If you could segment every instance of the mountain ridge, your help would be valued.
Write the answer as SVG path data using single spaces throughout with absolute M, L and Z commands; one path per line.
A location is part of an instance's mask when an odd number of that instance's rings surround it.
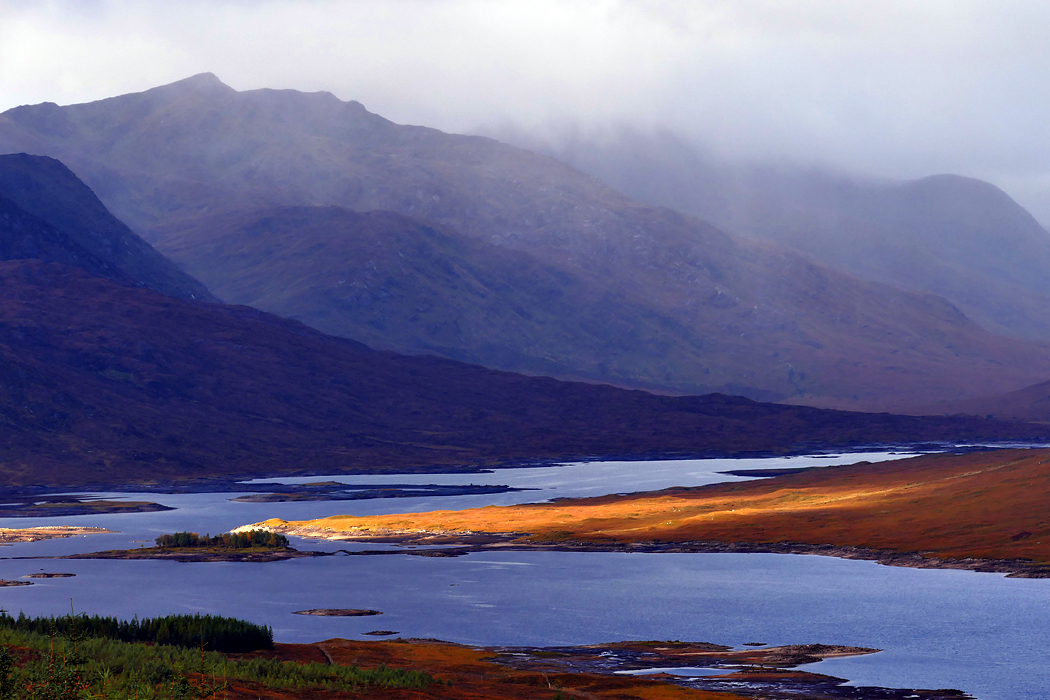
M 1050 345 L 998 338 L 981 330 L 950 304 L 925 293 L 910 293 L 840 273 L 780 246 L 737 237 L 688 215 L 636 202 L 563 163 L 481 137 L 452 135 L 423 127 L 403 127 L 329 94 L 265 90 L 237 92 L 205 77 L 136 94 L 59 109 L 72 126 L 68 136 L 43 137 L 55 120 L 50 107 L 0 115 L 0 150 L 34 140 L 68 162 L 120 216 L 127 218 L 164 252 L 171 253 L 173 236 L 202 222 L 266 206 L 338 206 L 359 211 L 388 210 L 494 246 L 529 254 L 537 263 L 583 280 L 596 297 L 620 300 L 622 309 L 648 309 L 651 319 L 670 319 L 670 327 L 647 326 L 629 313 L 604 325 L 604 343 L 626 343 L 631 359 L 598 372 L 578 361 L 563 373 L 622 385 L 653 386 L 653 379 L 634 370 L 648 361 L 661 365 L 655 384 L 666 391 L 691 391 L 701 387 L 724 387 L 737 393 L 827 405 L 888 409 L 1018 388 L 1050 376 Z M 470 359 L 511 370 L 526 370 L 560 351 L 535 326 L 528 355 L 516 359 L 459 347 L 441 352 L 469 352 Z M 603 345 L 595 338 L 572 350 L 580 357 L 599 356 Z M 669 346 L 660 339 L 672 327 L 684 329 Z M 429 350 L 443 347 L 432 337 Z M 214 229 L 216 240 L 230 232 Z

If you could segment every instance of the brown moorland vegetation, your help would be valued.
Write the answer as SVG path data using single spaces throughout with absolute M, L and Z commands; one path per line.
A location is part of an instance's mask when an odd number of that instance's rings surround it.
M 288 534 L 309 534 L 354 539 L 397 536 L 460 535 L 467 533 L 520 533 L 519 543 L 531 543 L 555 540 L 591 543 L 683 542 L 712 541 L 734 543 L 796 543 L 913 552 L 939 558 L 1025 559 L 1037 564 L 1050 564 L 1050 516 L 1045 508 L 1050 496 L 1050 450 L 1034 449 L 960 455 L 940 454 L 882 463 L 823 468 L 765 480 L 523 505 L 368 517 L 337 516 L 313 521 L 287 522 L 273 519 L 262 524 Z
M 667 683 L 634 677 L 614 677 L 592 674 L 557 674 L 553 677 L 534 671 L 518 671 L 487 660 L 494 656 L 491 650 L 424 641 L 396 642 L 358 642 L 343 640 L 332 640 L 318 645 L 333 663 L 372 667 L 384 664 L 389 667 L 404 667 L 429 673 L 440 681 L 452 681 L 451 685 L 431 687 L 425 690 L 405 689 L 376 689 L 373 694 L 385 698 L 438 698 L 461 699 L 486 698 L 523 700 L 535 698 L 549 700 L 556 692 L 551 685 L 568 690 L 565 694 L 580 697 L 617 698 L 636 698 L 650 700 L 736 700 L 736 694 L 711 693 L 678 687 Z
M 632 641 L 574 647 L 470 647 L 436 640 L 398 639 L 379 642 L 332 639 L 314 644 L 276 644 L 274 649 L 229 656 L 240 659 L 257 657 L 370 668 L 410 669 L 427 673 L 438 682 L 422 688 L 366 686 L 352 695 L 331 691 L 296 690 L 293 694 L 246 681 L 230 681 L 229 698 L 280 700 L 287 698 L 367 698 L 479 700 L 569 700 L 576 697 L 585 700 L 736 700 L 762 698 L 769 700 L 901 700 L 908 697 L 923 700 L 963 700 L 969 696 L 957 690 L 924 690 L 845 686 L 844 680 L 795 668 L 821 659 L 872 653 L 878 650 L 853 647 L 833 647 L 819 644 L 737 649 L 714 644 L 671 641 Z M 684 666 L 718 667 L 733 672 L 710 678 L 709 689 L 703 689 L 704 680 L 693 678 L 700 688 L 675 686 L 672 677 L 657 673 L 648 677 L 618 674 L 615 670 L 672 668 Z
M 988 417 L 1000 420 L 1021 420 L 1050 423 L 1050 381 L 1045 381 L 1019 390 L 992 396 L 988 396 L 956 401 L 931 404 L 911 413 L 934 415 L 972 415 Z
M 1030 439 L 1050 434 L 1050 426 L 991 421 L 980 418 L 916 417 L 841 412 L 761 403 L 723 395 L 675 397 L 496 371 L 440 358 L 380 352 L 250 308 L 184 301 L 93 277 L 75 268 L 32 261 L 0 262 L 0 447 L 0 484 L 8 487 L 212 479 L 225 476 L 396 470 L 411 471 L 599 455 L 788 452 L 822 446 L 941 440 Z

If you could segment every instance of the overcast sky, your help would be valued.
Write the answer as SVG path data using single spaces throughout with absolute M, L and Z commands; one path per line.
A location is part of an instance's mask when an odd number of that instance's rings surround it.
M 1050 215 L 1050 3 L 897 0 L 817 2 L 777 0 L 680 1 L 552 0 L 0 0 L 0 109 L 45 101 L 67 104 L 141 90 L 210 70 L 235 89 L 276 87 L 330 91 L 396 121 L 461 132 L 515 125 L 528 129 L 622 126 L 669 131 L 734 157 L 823 163 L 862 173 L 904 178 L 948 171 L 983 178 L 1000 185 L 1047 223 Z

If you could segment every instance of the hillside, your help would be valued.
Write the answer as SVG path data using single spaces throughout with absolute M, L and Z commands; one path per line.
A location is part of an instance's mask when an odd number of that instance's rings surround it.
M 0 196 L 52 229 L 49 233 L 40 235 L 50 241 L 17 253 L 13 250 L 4 254 L 8 258 L 34 257 L 48 261 L 77 264 L 107 278 L 148 287 L 174 297 L 212 301 L 216 300 L 203 285 L 182 271 L 111 214 L 88 187 L 60 162 L 46 157 L 15 154 L 0 156 Z M 54 246 L 68 252 L 65 256 Z
M 997 395 L 978 397 L 970 399 L 932 404 L 915 409 L 923 413 L 950 415 L 961 414 L 1009 420 L 1020 420 L 1050 423 L 1050 381 L 1039 383 L 1022 389 Z
M 134 285 L 136 281 L 103 259 L 89 251 L 61 231 L 23 210 L 0 193 L 0 260 L 19 260 L 32 259 L 76 266 L 100 277 L 104 277 L 123 284 Z
M 545 264 L 525 252 L 511 250 L 391 212 L 355 212 L 337 207 L 285 207 L 246 210 L 200 220 L 191 227 L 165 232 L 165 250 L 229 303 L 248 305 L 302 322 L 326 333 L 401 352 L 425 352 L 469 362 L 536 373 L 604 379 L 612 372 L 633 377 L 633 383 L 658 386 L 672 369 L 701 361 L 705 341 L 671 318 L 611 294 L 585 277 Z M 627 333 L 610 333 L 611 328 L 627 329 Z
M 948 174 L 898 182 L 855 177 L 813 168 L 732 163 L 671 136 L 650 136 L 624 132 L 591 138 L 575 138 L 555 145 L 531 143 L 524 134 L 508 133 L 508 137 L 549 153 L 643 202 L 669 207 L 701 217 L 729 231 L 793 247 L 822 263 L 866 279 L 942 295 L 985 329 L 1003 335 L 1050 340 L 1050 281 L 1044 273 L 1050 264 L 1050 234 L 1022 207 L 996 186 L 976 179 Z
M 194 269 L 210 285 L 223 284 L 232 299 L 260 300 L 281 313 L 319 323 L 327 314 L 333 332 L 357 332 L 365 323 L 369 341 L 379 347 L 467 358 L 499 369 L 544 372 L 675 392 L 718 391 L 812 404 L 887 409 L 1013 390 L 1050 377 L 1050 346 L 991 336 L 942 298 L 858 280 L 791 252 L 731 235 L 689 216 L 637 203 L 560 162 L 487 139 L 395 124 L 327 93 L 307 94 L 289 90 L 235 91 L 208 74 L 137 94 L 66 107 L 48 104 L 15 108 L 0 115 L 0 149 L 45 153 L 63 160 L 94 189 L 107 205 L 181 265 L 197 265 L 185 241 L 213 239 L 216 251 L 234 251 Z M 357 211 L 390 210 L 477 246 L 438 245 L 433 261 L 415 261 L 411 280 L 395 282 L 392 292 L 410 300 L 426 293 L 425 269 L 480 269 L 480 256 L 496 267 L 484 292 L 456 271 L 466 293 L 442 296 L 443 311 L 414 316 L 381 304 L 379 319 L 338 321 L 343 294 L 329 286 L 361 266 L 355 259 L 336 275 L 330 256 L 343 252 L 329 237 L 309 261 L 302 248 L 291 263 L 279 249 L 263 262 L 243 231 L 260 207 L 333 205 Z M 492 248 L 531 255 L 526 265 L 541 275 L 534 289 L 505 278 L 507 254 L 498 263 Z M 303 293 L 225 286 L 276 272 Z M 561 302 L 547 297 L 564 287 L 565 303 L 581 304 L 568 329 L 543 322 Z M 484 326 L 488 335 L 473 340 L 466 330 Z
M 253 309 L 184 301 L 90 276 L 77 268 L 31 261 L 0 262 L 0 422 L 5 438 L 0 453 L 0 483 L 7 485 L 69 485 L 272 474 L 434 469 L 438 465 L 469 466 L 506 461 L 616 454 L 788 451 L 817 445 L 846 446 L 884 442 L 1029 438 L 1046 436 L 1046 427 L 974 419 L 924 418 L 849 413 L 760 403 L 729 396 L 672 397 L 500 372 L 435 357 L 412 357 L 377 351 Z

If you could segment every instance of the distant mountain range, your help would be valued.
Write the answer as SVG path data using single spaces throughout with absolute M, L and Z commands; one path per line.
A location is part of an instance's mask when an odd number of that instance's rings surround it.
M 728 231 L 782 244 L 803 252 L 822 263 L 869 280 L 942 295 L 981 326 L 995 333 L 1050 341 L 1050 234 L 1023 208 L 993 184 L 955 175 L 937 175 L 904 182 L 868 179 L 812 168 L 732 163 L 668 135 L 652 136 L 623 131 L 602 136 L 565 138 L 556 143 L 539 143 L 518 132 L 505 135 L 565 161 L 639 200 L 696 215 Z
M 676 211 L 642 204 L 551 158 L 486 139 L 398 125 L 326 93 L 267 90 L 237 92 L 207 74 L 145 92 L 69 107 L 46 104 L 15 108 L 0 115 L 0 150 L 44 154 L 60 159 L 86 180 L 108 206 L 224 300 L 248 303 L 387 350 L 436 353 L 499 368 L 680 392 L 724 391 L 760 398 L 873 409 L 898 408 L 1016 389 L 1050 377 L 1050 345 L 992 335 L 939 296 L 856 279 L 786 248 L 738 237 Z
M 540 459 L 616 455 L 730 453 L 864 445 L 881 442 L 1033 438 L 1050 434 L 1046 427 L 969 418 L 920 418 L 852 413 L 760 403 L 729 396 L 677 397 L 500 372 L 436 357 L 413 357 L 378 351 L 248 307 L 185 301 L 98 277 L 74 267 L 31 260 L 0 262 L 0 483 L 4 488 L 118 484 L 243 476 L 397 470 L 418 471 Z

